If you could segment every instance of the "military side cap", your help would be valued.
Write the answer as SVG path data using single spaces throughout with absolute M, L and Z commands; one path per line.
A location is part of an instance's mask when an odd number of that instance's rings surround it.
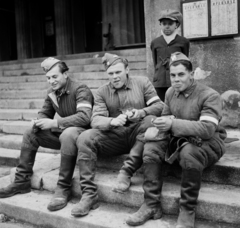
M 187 56 L 180 52 L 176 52 L 172 54 L 171 55 L 169 65 L 169 66 L 175 62 L 182 60 L 185 60 L 191 62 L 189 58 Z
M 52 57 L 50 57 L 46 59 L 41 63 L 41 66 L 46 73 L 50 70 L 51 70 L 53 66 L 55 66 L 58 62 L 62 62 L 61 61 Z
M 104 53 L 106 54 L 102 57 L 102 62 L 105 68 L 106 71 L 110 66 L 111 66 L 121 62 L 124 63 L 125 66 L 129 65 L 128 64 L 128 60 L 117 55 L 108 53 Z
M 160 23 L 162 21 L 160 20 L 167 19 L 168 19 L 179 22 L 181 25 L 182 21 L 182 14 L 178 11 L 170 9 L 168 9 L 163 11 L 162 11 L 161 15 L 159 19 Z

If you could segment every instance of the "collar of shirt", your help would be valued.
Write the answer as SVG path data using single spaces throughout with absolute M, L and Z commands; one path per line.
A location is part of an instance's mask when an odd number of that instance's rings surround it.
M 193 81 L 190 87 L 189 87 L 185 90 L 181 92 L 177 92 L 176 90 L 175 95 L 176 96 L 178 97 L 180 94 L 183 94 L 185 98 L 188 98 L 193 92 L 196 87 L 197 83 L 194 79 Z
M 132 81 L 130 77 L 128 76 L 130 75 L 127 75 L 127 79 L 125 84 L 121 88 L 117 89 L 111 84 L 113 83 L 110 83 L 110 87 L 113 92 L 115 92 L 122 89 L 126 89 L 125 90 L 133 88 L 132 87 Z
M 59 97 L 64 94 L 70 94 L 70 90 L 69 90 L 71 82 L 71 81 L 68 77 L 67 79 L 66 86 L 60 90 L 55 91 L 56 96 Z
M 177 28 L 172 34 L 168 36 L 163 33 L 161 29 L 161 34 L 162 34 L 167 44 L 168 44 L 175 39 L 176 36 L 178 32 L 177 33 Z

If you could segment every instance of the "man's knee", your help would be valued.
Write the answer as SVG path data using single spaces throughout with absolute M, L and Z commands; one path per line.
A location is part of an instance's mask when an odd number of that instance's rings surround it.
M 29 148 L 33 148 L 31 147 L 38 148 L 39 146 L 39 145 L 36 139 L 36 137 L 35 133 L 32 128 L 33 127 L 29 128 L 24 132 L 23 137 L 22 143 L 22 147 Z
M 144 144 L 143 158 L 143 162 L 146 163 L 157 163 L 161 164 L 164 159 L 165 154 L 164 147 L 163 149 L 159 142 L 148 142 Z
M 205 160 L 204 158 L 197 147 L 191 144 L 188 144 L 184 146 L 180 152 L 180 165 L 182 168 L 183 169 L 189 169 L 193 168 L 202 171 L 204 168 L 204 164 Z
M 78 136 L 76 144 L 78 149 L 78 160 L 97 160 L 97 144 L 98 142 L 96 138 L 98 130 L 94 129 L 90 129 L 83 132 Z
M 61 143 L 61 144 L 65 142 L 65 143 L 70 142 L 76 143 L 77 139 L 80 133 L 84 131 L 84 129 L 75 127 L 68 127 L 70 128 L 66 128 L 62 133 L 59 138 L 59 139 Z

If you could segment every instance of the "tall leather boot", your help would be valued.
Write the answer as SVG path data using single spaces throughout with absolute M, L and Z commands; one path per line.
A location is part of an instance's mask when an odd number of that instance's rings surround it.
M 162 184 L 163 183 L 162 179 L 161 164 L 157 163 L 144 163 L 143 167 L 144 169 L 144 181 L 143 185 L 144 193 L 144 202 L 140 208 L 137 212 L 129 216 L 129 217 L 126 221 L 127 224 L 131 226 L 138 226 L 143 224 L 150 219 L 158 219 L 162 217 L 162 212 L 160 200 L 161 196 Z
M 177 224 L 176 228 L 194 228 L 195 220 L 195 210 L 197 205 L 197 201 L 201 184 L 201 180 L 202 172 L 196 169 L 188 169 L 182 171 L 181 191 L 180 206 L 180 212 L 178 217 Z
M 65 207 L 67 204 L 71 196 L 71 193 L 72 179 L 76 163 L 76 160 L 77 156 L 73 156 L 62 154 L 61 157 L 61 161 L 59 173 L 59 177 L 56 189 L 53 197 L 48 205 L 48 210 L 53 211 L 59 210 Z
M 76 217 L 87 215 L 91 209 L 95 209 L 99 207 L 97 190 L 97 186 L 94 182 L 95 173 L 96 167 L 96 161 L 90 160 L 79 160 L 80 181 L 80 185 L 82 192 L 82 196 L 80 202 L 72 209 L 71 214 Z
M 141 167 L 142 163 L 142 156 L 144 145 L 142 142 L 137 140 L 136 142 L 130 151 L 130 152 L 127 158 L 124 162 L 124 164 L 119 172 L 116 185 L 114 186 L 112 190 L 115 192 L 122 193 L 126 192 L 129 188 L 131 184 L 131 178 L 136 171 Z
M 16 169 L 15 178 L 14 182 L 6 187 L 0 189 L 0 198 L 3 198 L 10 197 L 16 194 L 22 194 L 27 193 L 31 191 L 31 177 L 33 173 L 33 167 L 35 160 L 37 149 L 31 149 L 23 147 L 22 147 L 20 155 L 19 164 Z

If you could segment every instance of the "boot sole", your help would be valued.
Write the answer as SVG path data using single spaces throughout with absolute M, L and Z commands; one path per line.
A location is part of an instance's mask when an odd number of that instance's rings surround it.
M 61 205 L 55 206 L 53 207 L 49 206 L 46 208 L 50 211 L 55 211 L 60 210 L 65 207 L 66 207 L 68 202 L 66 202 L 66 203 Z
M 8 195 L 0 195 L 0 198 L 7 198 L 13 196 L 17 194 L 25 194 L 31 192 L 31 189 L 26 189 L 28 190 L 24 190 L 18 191 Z
M 98 208 L 100 206 L 99 203 L 97 203 L 93 205 L 88 212 L 84 213 L 74 213 L 76 214 L 72 213 L 70 214 L 75 217 L 80 217 L 84 216 L 88 214 L 90 210 L 94 210 Z
M 154 220 L 160 219 L 162 216 L 162 214 L 159 214 L 157 213 L 152 216 L 148 218 L 141 222 L 135 223 L 130 222 L 126 221 L 127 224 L 131 226 L 138 226 L 142 225 L 147 222 L 147 221 L 151 219 Z

